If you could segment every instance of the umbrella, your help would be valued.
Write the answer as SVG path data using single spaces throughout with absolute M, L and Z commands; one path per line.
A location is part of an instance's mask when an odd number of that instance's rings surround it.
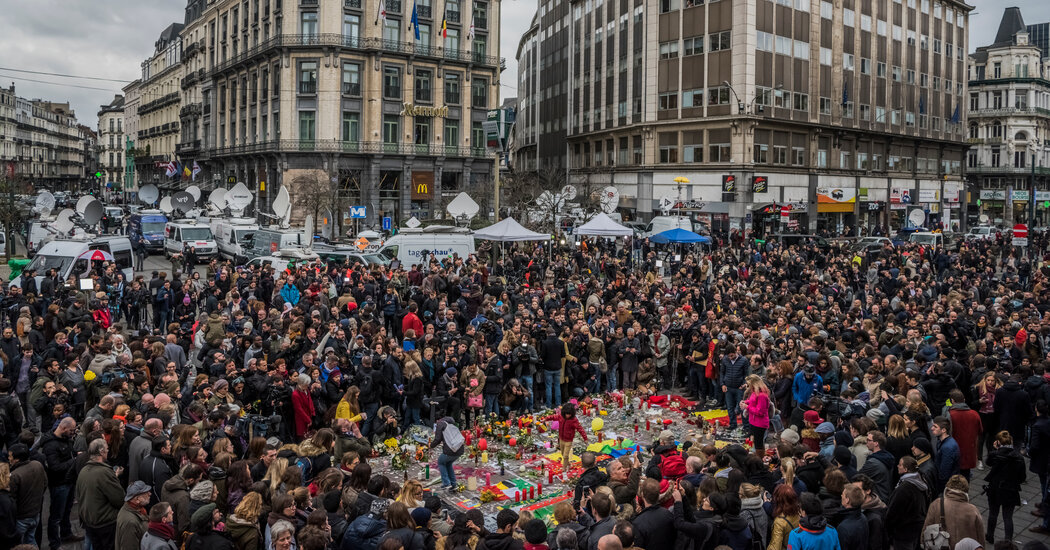
M 96 250 L 88 250 L 78 255 L 76 259 L 86 259 L 94 261 L 114 261 L 114 256 L 107 251 L 95 249 Z
M 660 233 L 651 237 L 650 241 L 656 243 L 694 243 L 711 244 L 711 238 L 703 236 L 688 230 L 680 228 L 674 228 Z

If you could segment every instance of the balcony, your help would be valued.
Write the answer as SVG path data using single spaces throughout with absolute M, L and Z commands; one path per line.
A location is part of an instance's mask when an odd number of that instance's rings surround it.
M 1010 108 L 989 108 L 972 110 L 968 112 L 968 117 L 997 117 L 1023 115 L 1026 116 L 1037 116 L 1050 117 L 1050 109 L 1034 107 L 1014 107 Z
M 402 100 L 402 91 L 400 87 L 396 86 L 384 86 L 383 91 L 383 96 L 385 99 Z
M 209 152 L 216 157 L 283 152 L 386 154 L 473 158 L 490 158 L 488 151 L 483 147 L 455 146 L 427 144 L 346 141 L 341 140 L 279 140 L 218 148 Z
M 417 5 L 416 9 L 419 18 L 424 19 L 432 19 L 432 7 L 429 5 Z
M 401 0 L 386 0 L 387 12 L 390 14 L 398 14 L 402 13 L 402 4 Z
M 317 90 L 317 86 L 316 81 L 300 81 L 299 83 L 298 90 L 300 94 L 316 94 Z
M 430 88 L 416 88 L 414 98 L 418 102 L 423 102 L 430 103 L 432 100 L 432 94 Z
M 342 85 L 342 93 L 346 95 L 355 96 L 361 96 L 360 84 L 356 83 L 344 82 Z
M 361 9 L 361 0 L 344 0 L 344 8 L 351 9 Z
M 201 141 L 200 139 L 182 143 L 176 144 L 175 152 L 179 155 L 183 154 L 187 154 L 194 153 L 200 150 L 201 145 Z
M 1033 172 L 1033 167 L 1024 167 L 1002 166 L 997 167 L 985 166 L 979 166 L 975 167 L 966 167 L 965 173 L 985 174 L 1002 174 L 1025 175 L 1035 174 L 1038 175 L 1050 175 L 1050 167 L 1035 167 Z
M 319 2 L 317 1 L 319 0 L 299 0 L 299 3 L 300 7 L 317 7 Z
M 448 22 L 456 23 L 460 23 L 460 12 L 457 10 L 446 10 L 446 17 Z
M 172 104 L 178 103 L 180 99 L 179 93 L 173 92 L 155 100 L 145 103 L 138 108 L 138 112 L 139 116 L 152 112 Z
M 180 118 L 199 117 L 202 113 L 202 107 L 200 103 L 195 103 L 184 106 L 180 109 Z

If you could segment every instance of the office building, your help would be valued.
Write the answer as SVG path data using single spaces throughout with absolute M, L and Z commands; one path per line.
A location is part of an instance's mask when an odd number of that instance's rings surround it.
M 37 189 L 76 191 L 85 180 L 85 134 L 69 104 L 18 97 L 13 83 L 8 89 L 0 88 L 0 162 L 5 163 L 5 175 L 11 174 Z

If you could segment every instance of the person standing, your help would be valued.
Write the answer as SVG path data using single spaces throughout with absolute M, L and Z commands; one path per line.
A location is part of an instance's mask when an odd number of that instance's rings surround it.
M 92 548 L 99 549 L 113 548 L 115 543 L 117 517 L 124 502 L 125 491 L 121 487 L 117 474 L 104 460 L 110 450 L 105 439 L 98 439 L 91 442 L 88 447 L 88 461 L 80 472 L 76 484 L 76 499 L 78 503 L 79 517 Z
M 886 510 L 885 525 L 896 527 L 888 530 L 894 550 L 913 550 L 917 547 L 928 507 L 929 497 L 929 489 L 918 473 L 918 463 L 912 456 L 903 456 L 898 463 L 898 472 L 901 477 L 891 496 Z
M 959 447 L 960 455 L 959 467 L 963 476 L 969 479 L 971 470 L 977 467 L 978 461 L 978 451 L 979 439 L 982 432 L 982 422 L 979 413 L 971 409 L 966 403 L 964 394 L 958 389 L 954 389 L 948 394 L 952 404 L 948 409 L 952 430 L 952 436 L 956 441 Z
M 585 443 L 588 440 L 585 432 L 576 415 L 575 405 L 571 403 L 567 403 L 561 406 L 560 414 L 552 415 L 544 418 L 545 422 L 559 421 L 558 432 L 558 447 L 561 454 L 563 465 L 563 471 L 568 473 L 572 455 L 572 444 L 575 437 L 575 433 L 579 432 Z
M 36 534 L 39 525 L 45 491 L 47 484 L 47 478 L 45 469 L 39 462 L 30 459 L 30 452 L 28 447 L 20 442 L 10 446 L 8 453 L 8 459 L 10 467 L 10 493 L 16 505 L 17 514 L 15 518 L 16 538 L 20 543 L 37 545 Z
M 431 448 L 441 445 L 442 450 L 437 462 L 443 488 L 456 490 L 456 481 L 454 467 L 454 462 L 464 453 L 464 444 L 461 433 L 453 435 L 451 431 L 458 431 L 451 417 L 447 416 L 437 422 L 435 428 L 435 437 L 431 444 Z
M 770 424 L 770 409 L 771 397 L 769 389 L 758 375 L 751 374 L 746 377 L 746 388 L 744 402 L 748 415 L 747 423 L 750 428 L 750 433 L 756 452 L 763 457 L 765 449 L 764 441 L 766 432 Z
M 54 431 L 43 435 L 39 444 L 39 448 L 45 457 L 50 500 L 47 534 L 51 550 L 58 550 L 63 542 L 79 541 L 83 538 L 74 535 L 70 521 L 73 502 L 72 495 L 76 477 L 75 463 L 76 457 L 73 447 L 73 438 L 76 433 L 76 421 L 69 417 L 61 420 Z
M 960 449 L 958 444 L 951 434 L 952 427 L 949 418 L 939 416 L 934 419 L 931 429 L 932 435 L 937 439 L 935 457 L 934 459 L 937 473 L 936 484 L 932 487 L 931 495 L 936 496 L 940 494 L 948 480 L 954 475 L 960 473 Z
M 788 536 L 786 550 L 842 550 L 837 530 L 828 524 L 827 519 L 823 516 L 824 508 L 820 500 L 816 495 L 806 492 L 801 496 L 801 515 L 799 528 L 792 530 Z
M 1014 529 L 1013 520 L 1013 510 L 1021 504 L 1020 489 L 1026 479 L 1024 460 L 1014 446 L 1014 440 L 1010 432 L 1003 430 L 998 433 L 993 443 L 994 451 L 987 456 L 988 473 L 985 479 L 987 486 L 986 493 L 989 507 L 986 537 L 988 544 L 994 543 L 997 520 L 1000 510 L 1002 511 L 1005 541 L 1013 540 Z
M 720 385 L 725 398 L 725 403 L 729 417 L 729 431 L 737 431 L 737 417 L 742 396 L 744 383 L 750 367 L 748 359 L 742 354 L 738 353 L 737 347 L 731 345 L 726 356 L 722 358 L 720 366 Z
M 118 513 L 116 527 L 115 550 L 138 550 L 148 527 L 148 518 L 146 507 L 150 499 L 151 488 L 141 481 L 136 481 L 129 486 L 124 497 L 124 504 Z
M 562 368 L 562 360 L 565 356 L 565 347 L 563 342 L 558 339 L 554 330 L 550 328 L 547 333 L 547 338 L 540 344 L 539 355 L 543 365 L 545 400 L 546 408 L 555 408 L 561 405 L 560 375 Z

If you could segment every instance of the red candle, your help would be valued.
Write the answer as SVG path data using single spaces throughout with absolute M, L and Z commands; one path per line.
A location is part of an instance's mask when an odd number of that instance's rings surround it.
M 523 426 L 523 418 L 519 417 L 517 421 L 518 427 L 520 430 Z
M 471 444 L 471 435 L 468 430 L 468 432 L 464 432 L 464 444 L 468 446 Z
M 548 483 L 549 485 L 552 483 L 553 479 L 553 470 L 548 470 Z
M 491 486 L 491 472 L 486 472 L 486 486 Z
M 639 427 L 637 423 L 635 424 L 634 425 L 634 432 L 637 434 L 639 430 Z
M 520 502 L 520 491 L 515 491 L 515 503 Z
M 535 498 L 535 487 L 530 487 L 529 490 L 529 499 L 532 500 Z
M 651 424 L 649 419 L 646 419 L 646 429 L 649 430 L 651 429 Z
M 542 484 L 537 484 L 537 493 L 542 496 L 542 492 L 543 488 Z

